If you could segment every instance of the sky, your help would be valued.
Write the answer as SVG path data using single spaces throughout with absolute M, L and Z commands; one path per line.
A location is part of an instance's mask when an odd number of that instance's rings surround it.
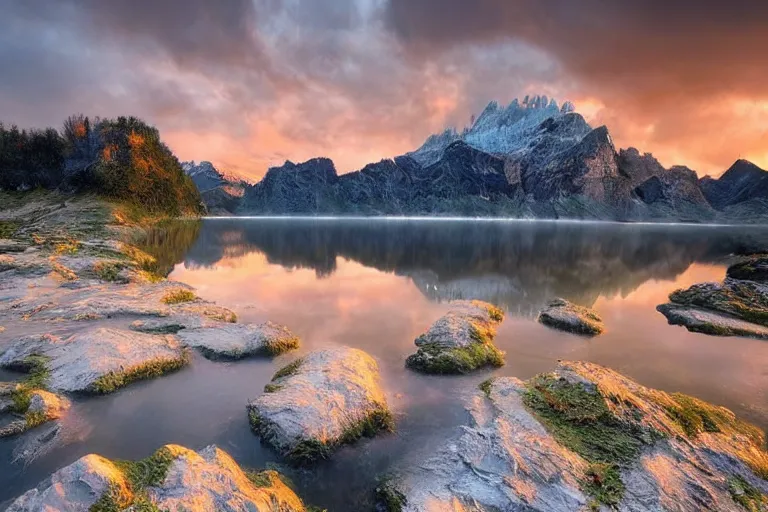
M 133 114 L 160 128 L 162 137 L 181 160 L 210 160 L 217 166 L 257 180 L 270 166 L 322 156 L 331 157 L 341 173 L 418 148 L 427 136 L 451 126 L 462 127 L 492 99 L 504 103 L 527 94 L 542 94 L 573 103 L 594 127 L 607 124 L 617 147 L 634 147 L 653 154 L 666 166 L 684 164 L 701 174 L 719 175 L 740 157 L 768 169 L 768 3 L 751 0 L 579 0 L 161 0 L 0 0 L 0 121 L 25 127 L 60 127 L 67 116 L 76 113 L 105 117 Z

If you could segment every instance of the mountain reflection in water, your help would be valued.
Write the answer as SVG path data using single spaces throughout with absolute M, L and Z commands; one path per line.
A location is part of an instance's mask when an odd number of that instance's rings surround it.
M 768 246 L 768 232 L 754 228 L 658 225 L 633 225 L 585 223 L 444 221 L 437 222 L 384 220 L 312 220 L 308 219 L 224 220 L 205 220 L 204 228 L 182 262 L 189 269 L 212 267 L 224 259 L 236 259 L 254 252 L 263 253 L 268 262 L 290 269 L 312 269 L 320 279 L 336 272 L 339 257 L 382 271 L 410 277 L 419 290 L 432 300 L 479 299 L 494 303 L 523 316 L 535 315 L 548 300 L 558 296 L 591 307 L 600 296 L 626 295 L 648 280 L 673 280 L 693 263 L 721 262 L 729 255 Z

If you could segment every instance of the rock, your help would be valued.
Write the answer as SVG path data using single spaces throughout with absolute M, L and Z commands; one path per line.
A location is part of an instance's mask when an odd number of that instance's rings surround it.
M 768 283 L 768 255 L 755 255 L 744 261 L 735 264 L 729 267 L 727 271 L 727 277 L 734 279 L 754 281 Z
M 25 251 L 30 245 L 18 240 L 8 239 L 0 239 L 0 254 L 4 253 L 21 252 Z
M 670 303 L 657 306 L 657 310 L 666 317 L 670 325 L 676 325 L 685 326 L 689 331 L 718 336 L 738 336 L 762 339 L 768 339 L 768 327 L 759 325 L 719 313 L 699 308 Z
M 299 338 L 285 327 L 268 321 L 259 325 L 245 324 L 222 324 L 214 328 L 206 327 L 186 329 L 179 332 L 179 337 L 185 345 L 199 349 L 205 357 L 210 358 L 238 359 L 250 356 L 258 355 L 275 356 L 297 348 L 299 344 Z
M 730 206 L 756 199 L 768 199 L 768 172 L 745 160 L 737 160 L 718 180 L 707 177 L 701 178 L 700 183 L 701 189 L 708 200 L 717 210 L 723 210 Z
M 126 479 L 117 467 L 110 461 L 100 456 L 91 454 L 81 458 L 72 464 L 57 471 L 48 479 L 44 480 L 38 487 L 27 492 L 13 502 L 6 512 L 36 512 L 45 510 L 67 512 L 87 512 L 111 487 L 126 492 Z
M 149 499 L 161 510 L 211 511 L 234 512 L 244 511 L 267 512 L 302 512 L 306 509 L 297 495 L 282 482 L 278 473 L 271 471 L 247 475 L 228 454 L 214 446 L 210 446 L 196 453 L 182 447 L 174 447 L 176 458 L 171 465 L 161 486 L 148 488 Z
M 29 409 L 26 411 L 28 422 L 31 414 L 40 424 L 44 422 L 59 419 L 68 411 L 71 406 L 70 401 L 65 398 L 44 390 L 35 390 L 31 392 Z
M 63 339 L 50 335 L 22 337 L 14 341 L 0 357 L 0 366 L 11 368 L 24 368 L 30 355 L 43 357 L 48 374 L 47 383 L 50 390 L 65 392 L 109 393 L 136 380 L 155 377 L 180 368 L 188 362 L 188 357 L 177 337 L 169 335 L 156 336 L 112 328 L 91 328 Z
M 714 335 L 765 338 L 768 326 L 768 283 L 764 283 L 726 278 L 723 283 L 704 283 L 696 284 L 687 289 L 674 291 L 669 297 L 671 303 L 658 306 L 657 310 L 666 316 L 670 324 L 686 326 L 691 331 Z M 736 267 L 735 273 L 742 275 L 749 272 L 748 266 Z
M 446 374 L 468 373 L 484 366 L 500 366 L 504 364 L 503 353 L 493 345 L 497 325 L 503 320 L 504 315 L 501 310 L 490 304 L 479 301 L 453 301 L 450 311 L 436 321 L 427 332 L 418 337 L 415 341 L 418 351 L 406 359 L 406 366 L 425 373 Z
M 603 333 L 605 329 L 601 317 L 594 311 L 588 308 L 576 305 L 564 299 L 559 298 L 550 302 L 548 306 L 538 315 L 538 321 L 543 324 L 553 328 L 581 335 L 594 336 Z
M 736 419 L 730 411 L 681 394 L 671 394 L 643 387 L 615 372 L 592 363 L 564 362 L 553 373 L 541 375 L 525 382 L 507 376 L 486 381 L 468 406 L 472 421 L 424 461 L 420 453 L 413 454 L 415 463 L 398 470 L 400 476 L 395 485 L 405 512 L 516 510 L 559 512 L 612 509 L 635 512 L 716 510 L 732 512 L 761 509 L 761 495 L 768 493 L 768 454 L 763 445 L 766 435 L 759 429 Z
M 392 429 L 392 420 L 380 382 L 378 366 L 373 358 L 361 350 L 345 347 L 312 352 L 303 358 L 295 361 L 277 372 L 263 394 L 248 404 L 249 421 L 254 432 L 278 451 L 295 462 L 304 463 L 327 458 L 337 446 L 355 441 L 362 436 L 372 437 L 379 431 Z
M 204 512 L 208 511 L 237 512 L 247 510 L 255 512 L 302 512 L 306 510 L 302 502 L 280 479 L 274 471 L 246 474 L 229 455 L 214 446 L 210 446 L 198 452 L 176 445 L 166 445 L 144 461 L 115 463 L 97 455 L 88 455 L 57 471 L 36 488 L 27 492 L 12 503 L 7 512 L 36 512 L 42 510 L 53 510 L 65 512 L 84 512 L 90 510 L 185 510 L 189 512 Z

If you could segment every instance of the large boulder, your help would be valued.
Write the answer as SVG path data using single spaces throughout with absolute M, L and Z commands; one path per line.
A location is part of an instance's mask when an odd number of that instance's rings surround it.
M 91 328 L 65 338 L 50 335 L 21 337 L 13 341 L 0 357 L 0 367 L 28 370 L 30 357 L 37 361 L 43 361 L 47 375 L 47 385 L 51 390 L 64 392 L 109 393 L 136 380 L 155 377 L 180 368 L 188 363 L 188 355 L 177 337 L 170 335 L 152 335 L 112 328 Z
M 727 276 L 733 279 L 755 281 L 768 283 L 768 255 L 762 254 L 749 257 L 743 261 L 737 263 L 729 267 L 727 271 Z
M 370 437 L 383 430 L 392 430 L 393 422 L 380 381 L 378 366 L 375 360 L 363 351 L 347 347 L 340 347 L 311 353 L 278 371 L 262 395 L 248 403 L 249 422 L 254 432 L 288 458 L 299 463 L 306 463 L 329 457 L 333 450 L 340 445 L 354 442 L 362 436 Z
M 92 453 L 57 471 L 36 488 L 28 491 L 10 505 L 7 512 L 34 512 L 45 510 L 68 512 L 86 512 L 92 510 L 184 510 L 190 512 L 240 512 L 246 510 L 257 512 L 304 512 L 306 508 L 294 492 L 283 483 L 276 472 L 245 473 L 230 456 L 215 446 L 210 446 L 198 452 L 176 445 L 167 445 L 148 458 L 140 461 L 123 461 L 116 463 Z
M 588 336 L 594 336 L 603 333 L 605 329 L 602 319 L 595 311 L 572 303 L 564 299 L 559 298 L 550 302 L 546 308 L 539 313 L 538 321 L 543 324 L 553 328 L 577 334 Z
M 385 500 L 396 501 L 405 512 L 518 510 L 556 512 L 611 509 L 636 512 L 717 510 L 731 512 L 764 510 L 768 488 L 768 453 L 765 449 L 765 435 L 760 429 L 739 420 L 730 411 L 678 393 L 670 394 L 644 387 L 609 369 L 590 363 L 562 362 L 553 373 L 540 375 L 525 382 L 506 377 L 486 381 L 470 403 L 471 422 L 424 461 L 419 453 L 414 455 L 415 464 L 401 469 Z
M 491 304 L 479 301 L 455 301 L 450 304 L 451 309 L 434 323 L 427 332 L 418 337 L 415 341 L 418 351 L 407 358 L 406 364 L 409 368 L 426 373 L 439 374 L 458 374 L 467 373 L 486 366 L 500 366 L 504 365 L 503 354 L 493 343 L 497 326 L 503 319 L 504 315 L 502 311 Z
M 249 324 L 223 324 L 214 328 L 198 328 L 181 330 L 178 334 L 182 342 L 186 345 L 200 350 L 205 357 L 212 359 L 238 359 L 256 355 L 275 356 L 297 348 L 299 344 L 299 338 L 285 327 L 271 322 L 266 322 L 257 325 Z

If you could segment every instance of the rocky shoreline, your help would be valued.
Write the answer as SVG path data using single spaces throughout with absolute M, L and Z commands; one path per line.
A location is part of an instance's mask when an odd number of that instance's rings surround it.
M 417 464 L 406 464 L 376 490 L 381 511 L 401 512 L 521 510 L 546 511 L 601 510 L 607 511 L 708 510 L 763 512 L 768 509 L 768 454 L 764 432 L 736 418 L 732 412 L 689 396 L 646 388 L 607 368 L 584 362 L 563 362 L 555 370 L 524 382 L 507 376 L 484 381 L 466 405 L 470 420 L 435 452 L 424 455 Z M 19 380 L 0 384 L 0 435 L 26 437 L 29 460 L 57 441 L 57 423 L 70 413 L 68 397 L 112 393 L 138 380 L 156 378 L 189 365 L 195 351 L 214 361 L 236 361 L 246 357 L 271 357 L 298 349 L 301 340 L 286 327 L 270 323 L 242 324 L 234 312 L 198 297 L 190 286 L 163 279 L 153 256 L 128 241 L 141 228 L 119 221 L 120 212 L 93 198 L 62 199 L 45 196 L 9 211 L 0 211 L 0 333 L 0 366 L 19 372 Z M 8 511 L 218 510 L 311 511 L 275 471 L 247 471 L 215 445 L 197 451 L 169 444 L 142 461 L 113 461 L 92 453 L 59 470 L 11 503 Z M 397 430 L 376 359 L 356 348 L 338 347 L 304 354 L 283 368 L 244 407 L 242 421 L 250 424 L 256 442 L 265 442 L 287 461 L 306 466 L 328 460 L 342 444 L 358 450 L 358 440 Z M 459 300 L 415 342 L 417 349 L 405 365 L 426 374 L 462 374 L 504 364 L 504 355 L 492 342 L 505 313 L 490 303 Z M 766 260 L 756 257 L 731 268 L 724 283 L 673 293 L 673 307 L 764 326 Z M 541 323 L 576 333 L 596 336 L 605 328 L 597 313 L 559 299 L 540 315 Z M 89 226 L 74 233 L 72 226 Z

